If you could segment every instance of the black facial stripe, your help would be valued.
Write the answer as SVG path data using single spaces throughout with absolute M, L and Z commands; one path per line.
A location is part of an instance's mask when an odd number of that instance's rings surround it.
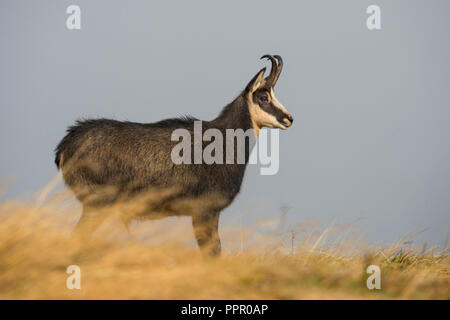
M 280 109 L 276 107 L 272 104 L 265 104 L 262 108 L 263 110 L 272 115 L 276 118 L 276 120 L 282 124 L 284 124 L 284 123 L 283 119 L 288 117 L 289 116 Z

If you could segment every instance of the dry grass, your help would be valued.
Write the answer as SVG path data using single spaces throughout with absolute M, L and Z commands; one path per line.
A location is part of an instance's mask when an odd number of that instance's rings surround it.
M 301 224 L 282 233 L 266 234 L 258 238 L 251 237 L 259 231 L 254 229 L 222 229 L 221 234 L 228 239 L 238 239 L 236 243 L 229 240 L 222 257 L 214 259 L 201 256 L 193 242 L 193 236 L 188 223 L 158 222 L 148 222 L 133 226 L 130 236 L 112 219 L 98 231 L 91 243 L 80 244 L 70 240 L 69 233 L 78 216 L 78 208 L 60 194 L 45 202 L 42 195 L 31 204 L 11 201 L 0 203 L 0 299 L 450 299 L 449 273 L 449 258 L 447 252 L 441 248 L 416 249 L 404 247 L 404 240 L 387 248 L 354 247 L 355 241 L 345 238 L 345 230 L 333 227 L 318 231 Z M 382 290 L 368 290 L 366 286 L 366 267 L 373 263 L 381 268 Z M 82 271 L 81 290 L 70 290 L 66 288 L 67 270 L 68 265 L 78 265 Z M 325 240 L 335 232 L 342 232 L 344 236 L 330 244 Z M 242 244 L 243 234 L 249 240 Z

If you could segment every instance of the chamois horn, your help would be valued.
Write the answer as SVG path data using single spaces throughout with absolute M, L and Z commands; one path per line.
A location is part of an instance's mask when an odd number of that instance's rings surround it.
M 281 68 L 277 65 L 277 60 L 281 63 L 280 67 L 281 65 L 282 67 L 282 62 L 281 57 L 277 55 L 277 59 L 276 61 L 276 59 L 271 55 L 266 54 L 261 57 L 261 59 L 266 58 L 270 60 L 272 65 L 270 74 L 266 77 L 265 81 L 267 86 L 272 87 L 276 84 L 278 78 L 281 71 Z
M 282 56 L 276 55 L 273 56 L 278 60 L 278 64 L 277 71 L 274 81 L 274 85 L 277 82 L 283 67 L 283 61 L 281 57 Z

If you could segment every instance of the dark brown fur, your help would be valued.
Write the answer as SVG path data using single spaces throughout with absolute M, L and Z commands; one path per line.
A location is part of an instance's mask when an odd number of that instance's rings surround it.
M 170 216 L 191 216 L 198 245 L 212 254 L 220 253 L 220 241 L 218 233 L 219 214 L 239 193 L 251 148 L 250 141 L 246 142 L 246 164 L 174 164 L 171 159 L 171 151 L 178 141 L 171 141 L 171 134 L 175 129 L 184 128 L 190 131 L 193 138 L 193 125 L 195 118 L 185 117 L 165 120 L 153 123 L 142 123 L 126 122 L 104 119 L 92 119 L 77 121 L 75 125 L 68 128 L 67 134 L 55 149 L 55 164 L 61 169 L 65 181 L 83 205 L 83 213 L 75 230 L 77 234 L 91 234 L 107 214 L 102 213 L 110 206 L 120 203 L 127 204 L 122 213 L 123 221 L 127 224 L 132 219 L 149 219 Z M 225 107 L 216 119 L 202 122 L 203 131 L 210 128 L 217 128 L 225 135 L 225 129 L 241 129 L 246 130 L 252 128 L 247 95 L 255 76 L 243 92 L 231 103 Z

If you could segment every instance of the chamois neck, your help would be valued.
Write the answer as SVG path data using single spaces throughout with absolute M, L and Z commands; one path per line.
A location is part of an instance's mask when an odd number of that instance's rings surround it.
M 257 138 L 259 132 L 250 132 L 251 137 L 247 135 L 249 129 L 255 129 L 252 121 L 248 104 L 245 97 L 242 93 L 233 101 L 222 109 L 221 113 L 213 120 L 209 122 L 210 127 L 219 129 L 225 134 L 226 129 L 242 129 L 247 137 L 245 140 L 245 165 L 248 163 L 250 154 L 255 144 L 256 140 L 252 139 L 253 137 Z M 238 165 L 233 167 L 243 175 L 242 166 Z M 236 151 L 237 145 L 235 145 L 235 164 L 237 164 L 237 155 L 238 151 Z M 256 133 L 256 137 L 252 135 Z
M 243 95 L 239 95 L 236 99 L 222 109 L 222 110 L 218 117 L 211 121 L 211 123 L 218 128 L 223 129 L 242 129 L 245 131 L 248 129 L 253 128 L 252 122 L 247 102 Z

